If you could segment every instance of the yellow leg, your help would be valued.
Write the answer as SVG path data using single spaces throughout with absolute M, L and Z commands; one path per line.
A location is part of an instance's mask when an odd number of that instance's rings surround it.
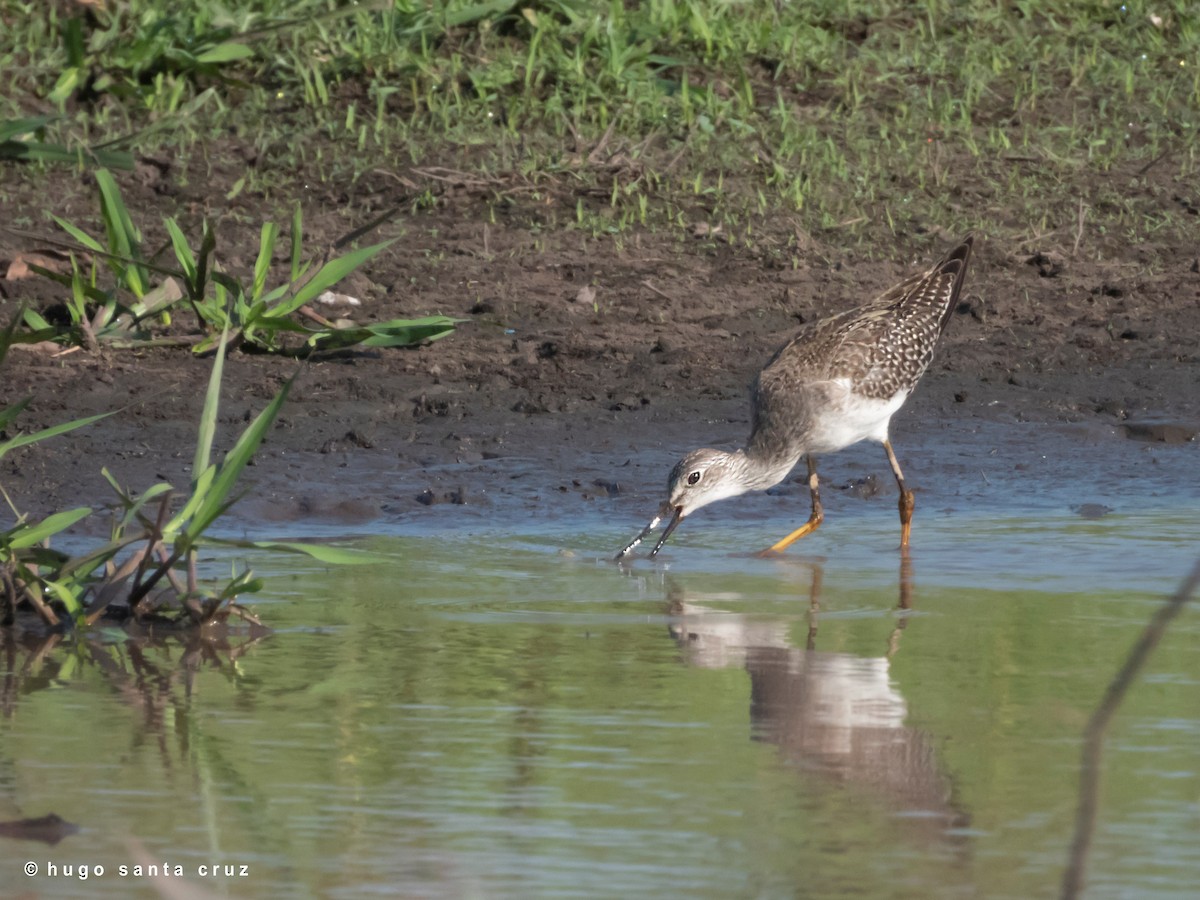
M 907 489 L 901 469 L 889 440 L 885 440 L 883 444 L 898 485 L 900 495 L 898 504 L 901 524 L 901 548 L 908 548 L 910 539 L 911 522 L 915 505 L 915 497 L 912 491 Z
M 809 477 L 808 481 L 811 497 L 812 509 L 810 517 L 806 523 L 765 550 L 761 551 L 758 555 L 764 557 L 780 553 L 797 540 L 815 531 L 823 521 L 823 510 L 820 502 L 818 477 L 815 466 L 815 461 L 811 455 L 806 458 Z

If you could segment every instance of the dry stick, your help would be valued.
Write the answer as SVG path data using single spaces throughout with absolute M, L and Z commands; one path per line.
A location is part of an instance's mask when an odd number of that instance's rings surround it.
M 1143 176 L 1149 172 L 1149 170 L 1166 157 L 1167 157 L 1173 148 L 1169 146 L 1139 170 L 1136 174 L 1139 177 Z
M 184 585 L 172 568 L 168 568 L 165 574 L 173 589 L 178 596 L 183 596 L 188 589 Z M 160 562 L 165 563 L 170 559 L 165 546 L 160 539 L 154 546 L 153 550 Z M 195 551 L 189 551 L 189 556 L 193 555 Z M 195 587 L 193 586 L 190 591 L 195 592 Z M 194 572 L 189 573 L 194 577 Z M 193 566 L 195 561 L 191 561 Z
M 30 603 L 46 623 L 53 627 L 60 626 L 60 620 L 50 607 L 40 597 L 37 590 L 20 579 L 15 579 L 15 583 L 20 589 Z
M 1072 255 L 1074 257 L 1078 256 L 1079 247 L 1083 238 L 1086 209 L 1082 196 L 1079 200 L 1078 209 L 1077 226 L 1074 245 Z
M 244 607 L 237 603 L 231 602 L 228 606 L 229 611 L 244 620 L 258 626 L 262 626 L 261 620 L 255 615 L 251 613 Z
M 645 287 L 654 293 L 672 302 L 676 302 L 675 298 L 655 286 L 647 279 L 645 279 L 640 283 Z
M 147 580 L 138 587 L 136 591 L 131 591 L 128 602 L 130 607 L 136 614 L 140 603 L 158 583 L 164 575 L 169 573 L 183 556 L 177 551 L 168 556 L 164 562 L 156 569 Z
M 1122 668 L 1107 688 L 1105 696 L 1087 724 L 1081 761 L 1080 796 L 1076 817 L 1075 831 L 1061 893 L 1062 900 L 1074 900 L 1083 890 L 1087 858 L 1096 823 L 1104 736 L 1107 728 L 1123 699 L 1125 694 L 1165 632 L 1168 625 L 1191 598 L 1200 582 L 1200 561 L 1177 590 L 1158 610 L 1131 651 Z
M 197 554 L 194 549 L 188 552 L 187 583 L 187 594 L 190 596 L 198 593 Z
M 616 125 L 615 117 L 611 122 L 599 141 L 589 153 L 586 159 L 589 164 L 594 165 L 598 165 L 601 161 L 600 155 L 606 148 L 610 141 Z
M 325 328 L 332 329 L 338 328 L 335 323 L 314 310 L 311 306 L 306 305 L 301 307 L 297 311 L 298 314 L 308 318 Z
M 100 346 L 97 339 L 90 322 L 86 317 L 80 317 L 79 326 L 83 344 L 90 353 L 98 354 L 100 351 Z
M 115 568 L 111 560 L 106 565 L 107 571 L 104 585 L 96 596 L 96 600 L 89 606 L 85 621 L 89 626 L 95 624 L 103 615 L 107 608 L 116 597 L 120 584 L 137 570 L 142 569 L 144 558 L 151 548 L 147 547 L 143 550 L 135 551 L 119 569 Z
M 15 619 L 17 600 L 17 594 L 15 586 L 7 568 L 0 568 L 0 600 L 5 605 L 0 614 L 0 626 L 10 626 Z
M 145 537 L 147 545 L 140 558 L 130 591 L 130 607 L 136 613 L 137 601 L 132 598 L 139 596 L 139 591 L 149 563 L 153 550 L 162 540 L 163 530 L 169 510 L 172 492 L 168 490 L 164 495 L 160 504 L 156 521 L 151 527 L 147 522 L 148 529 Z

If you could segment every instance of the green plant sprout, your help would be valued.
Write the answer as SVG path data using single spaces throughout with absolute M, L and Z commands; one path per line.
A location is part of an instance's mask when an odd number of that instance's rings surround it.
M 94 513 L 90 506 L 69 509 L 32 522 L 17 510 L 1 484 L 0 489 L 17 522 L 0 533 L 0 624 L 13 624 L 19 607 L 29 606 L 48 628 L 85 627 L 101 621 L 126 619 L 174 627 L 207 625 L 233 616 L 261 625 L 237 600 L 262 586 L 249 570 L 235 571 L 226 582 L 206 589 L 198 579 L 198 551 L 205 545 L 266 548 L 304 554 L 329 564 L 354 564 L 375 560 L 372 554 L 322 545 L 273 541 L 237 541 L 209 539 L 205 533 L 238 500 L 237 481 L 279 414 L 292 384 L 290 379 L 242 433 L 221 462 L 211 462 L 227 339 L 224 334 L 217 345 L 201 417 L 188 492 L 177 505 L 173 486 L 160 482 L 138 495 L 121 486 L 105 468 L 101 471 L 118 496 L 120 511 L 115 515 L 108 542 L 75 556 L 51 549 L 50 541 Z M 101 414 L 0 441 L 0 458 L 15 448 L 36 443 L 93 423 L 111 414 Z M 29 400 L 0 409 L 0 431 L 7 429 Z M 16 319 L 0 339 L 0 349 L 6 350 Z
M 458 320 L 441 315 L 341 327 L 323 324 L 312 328 L 291 317 L 392 243 L 386 241 L 345 253 L 316 267 L 301 256 L 302 219 L 298 205 L 293 216 L 290 255 L 290 281 L 268 288 L 270 268 L 279 235 L 278 226 L 269 222 L 263 225 L 252 280 L 248 283 L 220 270 L 215 257 L 216 232 L 208 221 L 203 222 L 200 247 L 194 252 L 178 223 L 169 217 L 164 222 L 179 269 L 171 269 L 150 261 L 140 230 L 135 226 L 112 174 L 102 168 L 95 173 L 105 231 L 105 243 L 58 216 L 52 218 L 82 251 L 104 261 L 114 280 L 112 288 L 101 290 L 95 264 L 86 274 L 73 254 L 71 275 L 58 274 L 36 265 L 30 269 L 69 288 L 71 328 L 57 329 L 38 312 L 26 308 L 23 318 L 29 330 L 13 339 L 30 341 L 47 339 L 89 345 L 106 342 L 123 347 L 152 341 L 153 318 L 168 324 L 173 307 L 188 304 L 204 334 L 192 343 L 196 353 L 210 353 L 224 334 L 233 345 L 265 352 L 288 352 L 295 355 L 352 347 L 401 347 L 450 335 Z M 302 348 L 286 348 L 281 339 L 290 333 L 305 339 Z

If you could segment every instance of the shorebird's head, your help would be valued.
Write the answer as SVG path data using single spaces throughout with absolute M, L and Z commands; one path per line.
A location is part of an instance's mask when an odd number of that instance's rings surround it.
M 744 468 L 745 455 L 740 452 L 731 453 L 712 449 L 702 449 L 691 452 L 676 464 L 670 475 L 668 483 L 668 499 L 647 526 L 617 555 L 617 560 L 625 557 L 651 532 L 665 519 L 670 518 L 668 523 L 650 555 L 655 556 L 662 548 L 682 519 L 693 512 L 713 502 L 742 494 L 748 489 L 739 476 Z

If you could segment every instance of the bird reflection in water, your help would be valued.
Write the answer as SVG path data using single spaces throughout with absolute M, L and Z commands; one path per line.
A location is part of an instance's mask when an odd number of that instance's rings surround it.
M 807 635 L 804 648 L 792 645 L 792 620 L 762 620 L 722 612 L 690 601 L 678 584 L 668 586 L 672 635 L 685 650 L 689 663 L 705 668 L 744 667 L 750 676 L 750 713 L 753 738 L 775 745 L 787 762 L 828 781 L 869 793 L 929 837 L 948 836 L 967 825 L 968 817 L 953 804 L 951 780 L 942 770 L 930 735 L 907 724 L 907 703 L 890 678 L 890 665 L 908 621 L 903 612 L 911 608 L 911 558 L 903 553 L 899 582 L 898 618 L 883 655 L 872 657 L 816 649 L 823 571 L 820 563 L 812 563 Z

